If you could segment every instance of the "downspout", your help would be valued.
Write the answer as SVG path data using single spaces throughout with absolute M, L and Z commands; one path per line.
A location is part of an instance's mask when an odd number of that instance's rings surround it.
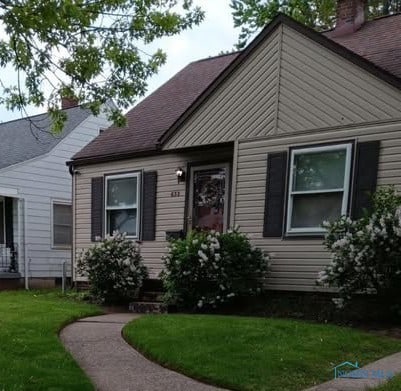
M 74 168 L 71 162 L 69 165 L 67 162 L 68 166 L 69 172 L 71 176 L 71 183 L 72 187 L 71 190 L 72 212 L 72 234 L 71 255 L 71 283 L 75 283 L 74 267 L 75 249 L 75 215 L 76 211 L 75 200 L 75 181 Z
M 29 290 L 29 270 L 28 252 L 26 240 L 27 224 L 27 202 L 25 198 L 24 201 L 24 231 L 23 229 L 24 235 L 24 270 L 25 290 Z
M 18 258 L 20 256 L 22 257 L 21 251 L 22 247 L 22 231 L 23 233 L 22 226 L 22 204 L 23 200 L 19 197 L 17 200 L 17 217 L 18 237 L 18 241 L 17 245 L 18 253 Z M 20 264 L 21 259 L 18 259 L 18 262 L 19 268 L 21 264 L 21 262 Z M 27 286 L 27 282 L 25 279 L 25 289 L 27 289 L 26 284 Z M 24 269 L 25 267 L 25 255 L 24 257 Z M 26 272 L 25 268 L 24 271 L 24 277 L 26 273 Z

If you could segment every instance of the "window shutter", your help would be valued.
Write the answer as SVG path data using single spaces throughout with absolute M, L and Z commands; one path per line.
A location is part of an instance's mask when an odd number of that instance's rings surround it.
M 142 240 L 147 241 L 155 240 L 156 209 L 156 202 L 157 180 L 157 172 L 155 171 L 144 172 L 143 179 L 143 197 L 142 208 L 143 212 L 142 219 Z
M 353 197 L 351 213 L 353 219 L 361 217 L 365 208 L 369 208 L 370 204 L 370 195 L 376 190 L 377 180 L 378 166 L 380 145 L 380 141 L 371 141 L 365 142 L 357 143 L 355 161 L 355 173 L 353 191 Z
M 97 237 L 103 237 L 103 218 L 104 206 L 103 202 L 104 182 L 104 177 L 96 177 L 92 178 L 91 189 L 91 240 L 95 241 Z
M 264 218 L 263 237 L 281 237 L 283 232 L 284 209 L 286 196 L 285 195 L 285 190 L 287 171 L 287 151 L 268 154 L 267 161 L 267 169 L 266 192 Z
M 13 216 L 13 199 L 9 197 L 5 197 L 5 229 L 6 243 L 6 247 L 11 248 L 13 249 L 14 243 L 14 237 Z

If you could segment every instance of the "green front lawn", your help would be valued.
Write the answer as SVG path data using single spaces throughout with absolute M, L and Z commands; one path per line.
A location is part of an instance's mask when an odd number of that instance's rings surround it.
M 124 336 L 135 347 L 149 357 L 169 367 L 196 378 L 225 387 L 242 390 L 259 390 L 272 391 L 299 390 L 333 378 L 332 367 L 344 361 L 357 361 L 361 366 L 384 356 L 401 350 L 401 341 L 374 335 L 354 329 L 326 324 L 318 324 L 293 320 L 282 319 L 197 315 L 166 315 L 154 316 L 148 315 L 133 321 L 124 328 Z
M 75 319 L 85 316 L 100 313 L 99 307 L 64 299 L 54 291 L 15 291 L 11 292 L 0 292 L 0 391 L 7 391 L 77 391 L 94 390 L 89 380 L 62 345 L 58 337 L 58 332 L 63 325 Z
M 401 389 L 401 376 L 399 375 L 393 378 L 381 386 L 378 387 L 373 390 L 377 391 L 400 391 Z

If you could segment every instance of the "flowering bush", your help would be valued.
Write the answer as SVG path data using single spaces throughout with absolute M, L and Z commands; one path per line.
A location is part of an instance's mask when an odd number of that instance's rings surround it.
M 147 270 L 143 263 L 138 246 L 133 242 L 125 238 L 125 234 L 116 233 L 112 236 L 108 236 L 103 240 L 97 243 L 92 247 L 82 253 L 78 262 L 78 272 L 82 274 L 87 274 L 89 280 L 91 293 L 97 298 L 103 301 L 109 302 L 113 302 L 130 299 L 134 297 L 141 286 L 144 280 L 148 275 Z
M 260 278 L 265 277 L 268 265 L 268 257 L 259 249 L 252 247 L 248 238 L 237 229 L 221 234 L 214 231 L 201 231 L 195 230 L 191 232 L 183 239 L 174 239 L 170 241 L 167 256 L 163 257 L 165 267 L 161 275 L 166 292 L 165 298 L 167 302 L 190 309 L 199 308 L 215 308 L 223 303 L 227 302 L 238 295 L 253 294 L 260 291 Z
M 401 285 L 401 196 L 391 187 L 383 187 L 372 196 L 372 211 L 366 212 L 364 217 L 354 220 L 344 216 L 335 221 L 324 223 L 327 232 L 324 243 L 326 247 L 331 253 L 331 262 L 323 271 L 319 273 L 318 284 L 323 285 L 338 287 L 340 296 L 333 301 L 338 307 L 342 307 L 356 293 L 375 293 L 380 295 L 400 297 Z

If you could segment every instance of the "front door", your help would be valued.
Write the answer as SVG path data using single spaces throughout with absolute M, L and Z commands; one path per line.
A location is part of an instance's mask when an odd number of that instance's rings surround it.
M 190 173 L 190 181 L 188 221 L 188 230 L 195 228 L 214 230 L 220 232 L 226 230 L 228 222 L 228 213 L 229 166 L 228 162 L 223 164 L 199 166 L 192 167 Z

